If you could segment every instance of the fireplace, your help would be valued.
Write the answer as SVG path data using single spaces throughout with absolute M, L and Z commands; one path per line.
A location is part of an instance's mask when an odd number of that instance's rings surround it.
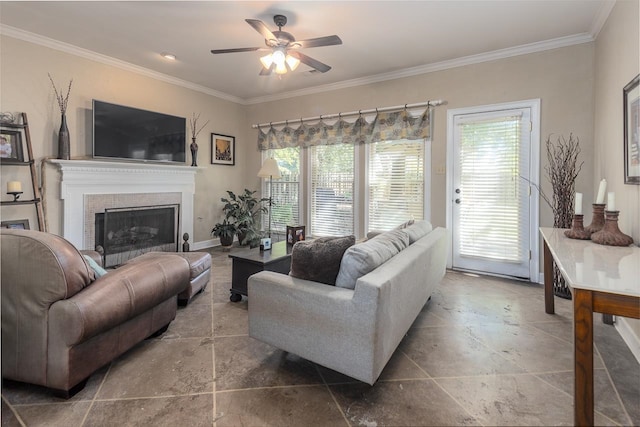
M 178 252 L 178 244 L 179 204 L 162 206 L 142 206 L 107 209 L 103 212 L 95 214 L 95 241 L 96 249 L 102 252 L 105 267 L 116 266 L 144 253 L 152 251 Z
M 60 195 L 63 202 L 63 236 L 79 249 L 95 249 L 95 214 L 110 209 L 128 207 L 145 207 L 163 205 L 179 205 L 178 225 L 176 234 L 188 233 L 193 237 L 195 176 L 199 168 L 178 165 L 111 162 L 91 160 L 49 160 L 58 166 L 62 174 L 61 180 Z

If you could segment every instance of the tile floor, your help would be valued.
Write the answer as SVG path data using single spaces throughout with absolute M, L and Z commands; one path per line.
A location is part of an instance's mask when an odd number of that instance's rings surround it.
M 260 425 L 287 426 L 482 425 L 572 425 L 572 399 L 571 301 L 556 298 L 556 315 L 545 315 L 542 285 L 449 272 L 400 345 L 376 384 L 372 387 L 255 340 L 247 336 L 247 299 L 235 304 L 228 301 L 232 265 L 227 253 L 212 249 L 214 267 L 211 285 L 186 308 L 179 308 L 176 319 L 162 337 L 143 342 L 92 376 L 84 390 L 67 401 L 54 397 L 44 388 L 14 383 L 2 384 L 2 426 L 256 426 Z M 602 425 L 640 425 L 640 367 L 613 327 L 601 324 L 599 317 L 595 335 L 596 423 Z

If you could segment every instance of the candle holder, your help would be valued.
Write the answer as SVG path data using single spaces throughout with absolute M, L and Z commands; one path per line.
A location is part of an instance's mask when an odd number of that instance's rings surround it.
M 7 194 L 9 194 L 13 196 L 14 197 L 13 202 L 16 202 L 20 196 L 20 195 L 24 193 L 21 191 L 17 192 L 13 192 L 7 192 Z
M 596 203 L 592 204 L 593 209 L 593 213 L 592 222 L 589 226 L 585 227 L 585 231 L 586 231 L 592 234 L 603 229 L 605 221 L 604 216 L 605 204 L 599 204 Z
M 591 235 L 591 240 L 601 245 L 618 246 L 628 246 L 633 243 L 633 239 L 629 236 L 621 232 L 618 227 L 618 221 L 619 211 L 605 211 L 605 220 L 603 229 Z
M 591 233 L 585 230 L 583 226 L 583 214 L 574 214 L 573 219 L 572 227 L 570 230 L 566 230 L 564 233 L 566 237 L 573 239 L 587 240 L 591 238 Z

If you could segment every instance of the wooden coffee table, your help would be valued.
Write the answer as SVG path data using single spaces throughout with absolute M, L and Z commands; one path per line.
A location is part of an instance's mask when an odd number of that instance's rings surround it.
M 291 260 L 291 252 L 292 246 L 288 245 L 284 240 L 273 244 L 271 250 L 260 251 L 259 248 L 244 249 L 228 255 L 232 260 L 232 287 L 230 290 L 230 301 L 235 302 L 241 301 L 242 295 L 247 295 L 247 281 L 250 276 L 261 271 L 271 271 L 288 274 L 290 270 Z

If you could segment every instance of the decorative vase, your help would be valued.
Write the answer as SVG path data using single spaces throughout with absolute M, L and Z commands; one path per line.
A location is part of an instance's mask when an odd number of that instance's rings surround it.
M 565 236 L 569 238 L 574 239 L 587 240 L 591 238 L 591 233 L 585 230 L 583 226 L 583 214 L 575 214 L 574 216 L 572 228 L 564 232 Z
M 70 138 L 66 120 L 66 115 L 62 113 L 61 120 L 61 124 L 58 137 L 58 159 L 69 160 L 70 158 Z
M 592 234 L 601 230 L 604 226 L 605 221 L 604 218 L 604 214 L 605 204 L 597 204 L 592 204 L 593 209 L 593 213 L 592 222 L 589 226 L 585 227 L 585 231 L 586 231 Z
M 196 142 L 196 138 L 194 137 L 193 136 L 192 141 L 190 148 L 191 152 L 192 160 L 191 166 L 196 167 L 197 165 L 197 158 L 198 146 Z
M 601 245 L 618 246 L 630 246 L 633 242 L 633 238 L 621 232 L 618 226 L 618 221 L 619 211 L 605 211 L 605 221 L 603 229 L 591 235 L 591 240 Z

